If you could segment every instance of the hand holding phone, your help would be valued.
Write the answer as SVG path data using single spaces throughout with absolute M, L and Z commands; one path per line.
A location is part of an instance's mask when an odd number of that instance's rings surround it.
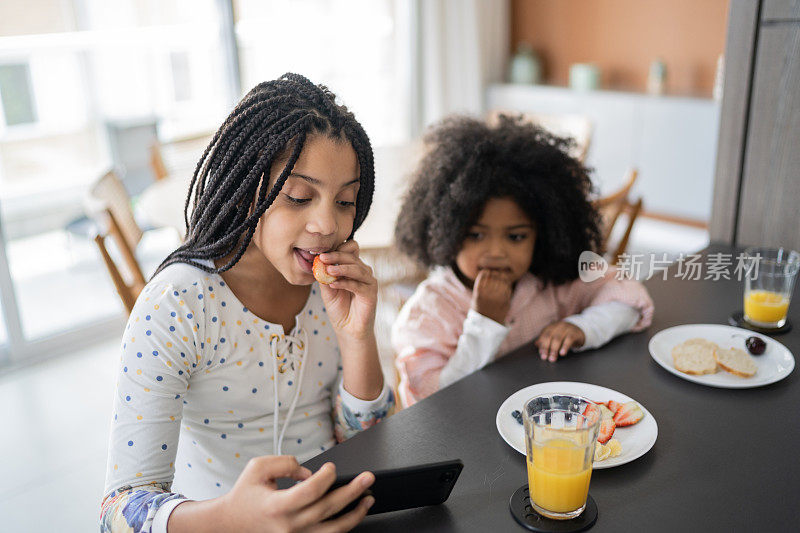
M 371 473 L 365 472 L 355 477 L 351 483 L 332 491 L 330 487 L 336 479 L 336 469 L 332 463 L 327 463 L 313 474 L 306 468 L 299 465 L 294 456 L 261 456 L 249 461 L 232 489 L 221 497 L 210 500 L 185 502 L 175 508 L 169 518 L 170 530 L 193 531 L 203 528 L 228 530 L 237 532 L 306 531 L 323 523 L 326 531 L 349 531 L 363 519 L 373 499 L 363 494 L 375 479 Z M 338 512 L 352 502 L 356 503 L 347 514 Z M 286 490 L 278 490 L 280 486 L 293 485 Z
M 375 482 L 363 493 L 362 498 L 370 495 L 376 499 L 366 514 L 376 514 L 431 505 L 438 505 L 447 500 L 463 468 L 463 463 L 459 459 L 418 465 L 394 469 L 373 471 Z M 329 492 L 347 484 L 354 479 L 355 475 L 339 476 L 330 488 Z M 359 501 L 355 501 L 336 514 L 334 518 L 354 509 Z

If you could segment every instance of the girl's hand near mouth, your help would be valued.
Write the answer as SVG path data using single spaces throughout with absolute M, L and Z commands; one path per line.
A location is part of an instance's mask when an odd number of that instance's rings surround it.
M 512 284 L 509 274 L 505 271 L 490 269 L 481 269 L 478 274 L 473 285 L 473 294 L 471 307 L 479 313 L 503 325 L 509 311 L 512 292 Z
M 350 394 L 364 400 L 371 400 L 377 398 L 383 389 L 383 377 L 378 359 L 377 344 L 374 329 L 377 300 L 377 282 L 370 267 L 360 260 L 358 244 L 353 240 L 340 245 L 336 251 L 320 254 L 319 258 L 325 265 L 327 273 L 338 278 L 328 285 L 320 284 L 321 295 L 339 343 L 341 353 L 343 370 L 343 385 Z
M 327 274 L 338 279 L 328 284 L 320 284 L 322 297 L 332 324 L 338 336 L 356 340 L 370 335 L 374 336 L 374 325 L 377 300 L 377 282 L 370 267 L 359 259 L 359 245 L 351 240 L 339 246 L 335 251 L 323 253 L 318 256 L 320 261 L 324 263 Z

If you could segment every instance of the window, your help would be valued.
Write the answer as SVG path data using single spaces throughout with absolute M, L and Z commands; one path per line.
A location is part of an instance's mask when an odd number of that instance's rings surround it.
M 10 344 L 12 361 L 31 353 L 48 338 L 121 322 L 123 309 L 91 237 L 92 227 L 84 217 L 84 199 L 90 184 L 116 165 L 130 191 L 139 192 L 151 182 L 148 147 L 156 138 L 167 141 L 214 131 L 227 114 L 232 98 L 221 44 L 220 0 L 40 0 L 36 15 L 22 16 L 31 10 L 26 0 L 4 0 L 0 5 L 0 213 L 2 217 L 0 291 L 16 297 L 3 299 L 4 324 L 0 329 L 0 359 Z M 149 232 L 136 251 L 147 276 L 176 243 L 174 231 Z
M 2 113 L 6 127 L 36 122 L 36 116 L 30 80 L 30 70 L 27 64 L 9 64 L 0 66 L 0 100 L 2 100 Z
M 411 30 L 409 2 L 398 0 L 297 0 L 290 2 L 278 0 L 235 0 L 234 5 L 235 30 L 239 50 L 243 91 L 248 90 L 262 81 L 276 78 L 287 71 L 304 75 L 314 82 L 327 84 L 342 102 L 350 108 L 362 123 L 374 145 L 392 145 L 410 140 L 411 124 L 410 114 Z
M 189 53 L 185 51 L 174 51 L 170 53 L 170 59 L 172 74 L 172 82 L 174 98 L 174 102 L 183 102 L 190 101 L 192 97 L 190 67 L 190 61 Z
M 329 86 L 362 122 L 374 146 L 400 145 L 411 137 L 411 2 L 404 0 L 237 0 L 79 0 L 36 0 L 40 9 L 32 15 L 26 0 L 0 1 L 0 226 L 0 294 L 3 306 L 0 310 L 0 360 L 9 352 L 12 360 L 37 352 L 44 343 L 58 344 L 62 338 L 78 338 L 90 331 L 115 331 L 110 325 L 120 321 L 122 307 L 84 223 L 83 201 L 90 184 L 115 165 L 130 193 L 149 186 L 148 147 L 155 139 L 185 148 L 186 156 L 173 158 L 171 171 L 191 173 L 205 144 L 203 137 L 217 129 L 241 95 L 257 83 L 292 71 Z M 158 239 L 136 252 L 147 276 L 176 243 Z

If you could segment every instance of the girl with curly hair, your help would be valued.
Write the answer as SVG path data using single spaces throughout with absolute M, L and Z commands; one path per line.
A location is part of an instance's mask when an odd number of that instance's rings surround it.
M 293 73 L 253 87 L 221 126 L 196 166 L 185 205 L 188 229 L 186 241 L 166 258 L 138 298 L 123 335 L 114 404 L 101 523 L 103 532 L 254 531 L 346 531 L 361 521 L 374 499 L 361 494 L 375 479 L 365 471 L 348 484 L 326 494 L 336 477 L 334 465 L 327 463 L 314 474 L 299 464 L 387 416 L 395 400 L 380 371 L 374 327 L 378 286 L 370 268 L 361 261 L 353 234 L 368 214 L 374 183 L 373 153 L 366 134 L 351 112 L 326 88 Z M 326 285 L 315 281 L 319 260 L 334 282 Z M 291 489 L 275 490 L 278 477 L 299 480 Z M 356 499 L 361 500 L 354 510 L 321 524 Z
M 640 330 L 651 324 L 653 302 L 640 282 L 616 279 L 612 268 L 601 278 L 589 283 L 579 280 L 579 256 L 584 250 L 598 251 L 600 245 L 599 216 L 589 199 L 592 184 L 586 167 L 567 154 L 572 141 L 557 137 L 517 117 L 501 116 L 495 127 L 468 117 L 452 117 L 433 128 L 424 138 L 428 149 L 415 174 L 396 223 L 395 238 L 400 250 L 432 270 L 403 308 L 392 330 L 392 342 L 397 354 L 401 400 L 407 406 L 477 370 L 498 357 L 534 340 L 542 359 L 553 362 L 570 352 L 598 347 L 623 332 Z

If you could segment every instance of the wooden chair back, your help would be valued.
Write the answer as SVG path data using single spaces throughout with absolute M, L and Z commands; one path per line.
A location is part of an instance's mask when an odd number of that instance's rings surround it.
M 146 283 L 144 276 L 133 251 L 129 246 L 113 213 L 110 209 L 105 209 L 105 215 L 107 219 L 107 230 L 96 235 L 94 239 L 99 249 L 102 258 L 114 285 L 128 313 L 132 310 L 138 296 Z M 119 268 L 109 252 L 105 240 L 110 237 L 114 243 L 125 267 L 124 271 Z
M 611 263 L 615 265 L 620 255 L 625 252 L 635 223 L 642 209 L 642 198 L 631 200 L 631 191 L 638 178 L 638 170 L 632 167 L 628 172 L 624 183 L 621 188 L 607 196 L 596 199 L 595 204 L 603 220 L 602 233 L 602 250 L 610 257 Z M 624 231 L 618 242 L 613 245 L 610 241 L 615 227 L 623 214 L 625 215 L 626 223 Z
M 161 144 L 156 141 L 149 146 L 149 164 L 155 180 L 158 181 L 166 178 L 169 174 L 162 155 Z
M 88 216 L 93 219 L 103 228 L 107 223 L 103 216 L 106 209 L 112 213 L 121 234 L 127 242 L 128 248 L 135 250 L 142 237 L 143 232 L 136 221 L 131 204 L 131 199 L 121 180 L 113 169 L 101 176 L 90 188 L 85 205 Z
M 94 239 L 100 251 L 101 256 L 117 291 L 126 309 L 130 312 L 139 294 L 147 282 L 135 254 L 137 246 L 141 240 L 143 233 L 135 219 L 131 203 L 131 199 L 121 180 L 114 171 L 110 170 L 92 184 L 85 199 L 85 212 L 95 223 L 98 229 Z M 111 254 L 112 249 L 108 245 L 109 239 L 117 253 Z

